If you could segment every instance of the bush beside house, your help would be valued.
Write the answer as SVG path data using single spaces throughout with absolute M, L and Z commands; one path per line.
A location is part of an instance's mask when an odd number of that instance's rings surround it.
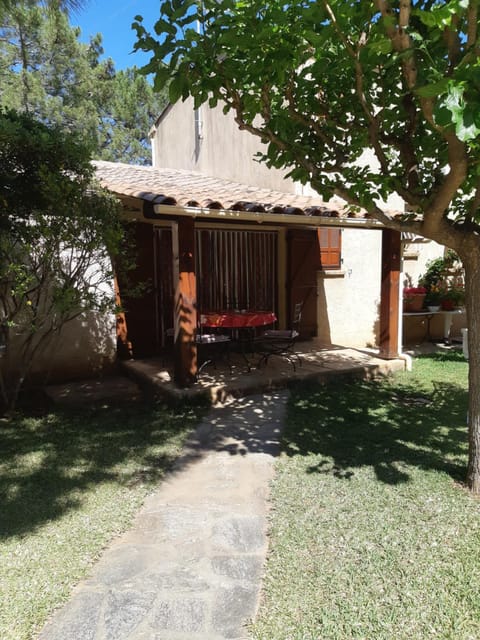
M 3 170 L 0 179 L 0 321 L 4 353 L 0 361 L 0 402 L 7 407 L 14 407 L 21 387 L 34 371 L 42 357 L 52 365 L 59 337 L 64 327 L 76 319 L 81 323 L 87 323 L 92 314 L 102 316 L 114 310 L 112 257 L 118 253 L 122 235 L 118 204 L 115 198 L 94 185 L 90 151 L 76 136 L 38 122 L 29 115 L 0 111 L 0 164 Z M 42 372 L 48 374 L 50 367 Z

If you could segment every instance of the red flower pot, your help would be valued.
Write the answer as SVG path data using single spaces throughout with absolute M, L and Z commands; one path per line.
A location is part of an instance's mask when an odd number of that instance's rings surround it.
M 404 298 L 404 312 L 419 312 L 423 309 L 424 301 L 426 296 L 423 292 L 423 294 L 406 294 Z
M 441 306 L 442 310 L 447 311 L 452 311 L 455 307 L 453 300 L 446 299 L 441 301 Z

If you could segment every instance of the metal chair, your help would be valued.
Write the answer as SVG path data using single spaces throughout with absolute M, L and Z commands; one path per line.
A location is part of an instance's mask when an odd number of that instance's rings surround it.
M 199 326 L 195 336 L 195 343 L 199 351 L 199 359 L 200 363 L 197 372 L 197 381 L 205 366 L 212 364 L 216 369 L 216 358 L 218 354 L 226 361 L 231 371 L 229 346 L 231 342 L 231 337 L 227 335 L 215 333 L 203 333 L 201 325 Z M 170 351 L 173 347 L 175 332 L 174 328 L 168 328 L 165 333 L 165 339 L 171 344 Z M 166 365 L 165 353 L 162 364 Z
M 226 362 L 231 372 L 232 368 L 230 360 L 230 350 L 229 350 L 231 339 L 230 335 L 212 333 L 206 334 L 201 331 L 197 332 L 195 339 L 196 344 L 199 350 L 206 351 L 205 356 L 198 368 L 197 379 L 199 378 L 203 370 L 207 365 L 212 364 L 216 369 L 216 354 L 220 355 Z
M 300 335 L 299 331 L 299 327 L 301 320 L 303 303 L 295 303 L 293 318 L 290 329 L 282 330 L 267 330 L 255 340 L 258 346 L 255 350 L 262 354 L 257 366 L 259 367 L 263 364 L 267 364 L 269 359 L 272 355 L 281 356 L 288 360 L 296 372 L 296 363 L 302 365 L 301 357 L 294 351 L 295 343 Z

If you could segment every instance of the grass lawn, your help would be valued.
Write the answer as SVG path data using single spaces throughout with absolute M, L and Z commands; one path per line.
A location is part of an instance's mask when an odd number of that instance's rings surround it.
M 250 632 L 258 640 L 408 640 L 425 639 L 479 640 L 480 628 L 480 500 L 469 495 L 462 485 L 466 469 L 467 364 L 461 354 L 451 352 L 421 357 L 414 361 L 414 371 L 380 383 L 302 387 L 293 392 L 290 402 L 287 428 L 284 437 L 284 452 L 277 464 L 277 473 L 272 490 L 271 541 L 263 599 L 257 619 Z
M 126 529 L 146 495 L 153 490 L 180 451 L 186 435 L 196 424 L 200 410 L 173 411 L 154 404 L 137 404 L 112 408 L 93 408 L 74 412 L 56 411 L 41 417 L 24 415 L 0 420 L 0 639 L 5 640 L 26 640 L 34 637 L 54 608 L 66 600 L 72 588 L 87 572 L 104 547 L 112 538 Z

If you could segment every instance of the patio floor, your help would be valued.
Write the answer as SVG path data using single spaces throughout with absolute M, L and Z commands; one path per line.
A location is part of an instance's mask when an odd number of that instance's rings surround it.
M 230 353 L 230 368 L 223 358 L 203 368 L 198 381 L 189 388 L 181 389 L 174 384 L 172 363 L 166 358 L 156 358 L 124 361 L 122 365 L 125 372 L 142 386 L 148 387 L 169 402 L 199 401 L 203 400 L 213 404 L 224 403 L 233 397 L 241 397 L 275 389 L 286 388 L 303 380 L 314 379 L 324 382 L 334 377 L 371 378 L 382 376 L 405 369 L 406 361 L 402 358 L 387 360 L 379 358 L 374 350 L 361 350 L 336 346 L 323 346 L 314 339 L 307 342 L 297 343 L 295 351 L 301 356 L 302 364 L 294 369 L 291 363 L 283 357 L 272 355 L 267 364 L 257 368 L 260 355 L 248 356 L 251 367 L 250 372 L 241 353 Z

